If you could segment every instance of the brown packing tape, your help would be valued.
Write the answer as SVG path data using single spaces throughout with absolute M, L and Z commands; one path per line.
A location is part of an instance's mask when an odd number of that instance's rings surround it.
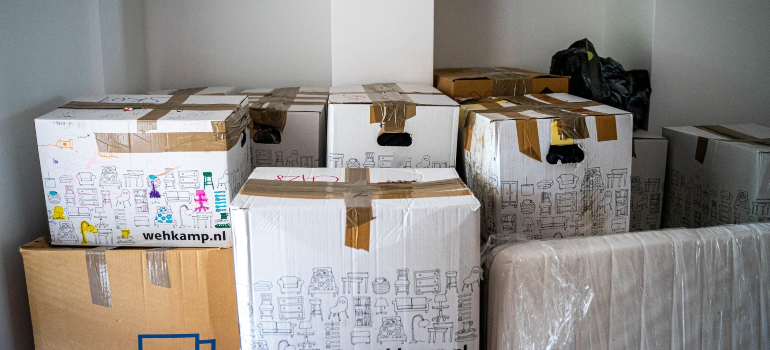
M 764 139 L 754 137 L 734 130 L 721 125 L 701 125 L 695 127 L 713 134 L 727 138 L 730 140 L 719 140 L 725 142 L 737 142 L 770 147 L 770 138 Z M 704 137 L 698 137 L 696 148 L 695 158 L 699 163 L 703 164 L 707 153 L 709 139 Z
M 597 132 L 597 142 L 610 141 L 617 140 L 617 133 L 616 120 L 614 115 L 606 115 L 604 116 L 595 116 L 595 121 Z
M 201 92 L 206 89 L 208 88 L 206 87 L 198 87 L 194 88 L 191 88 L 174 90 L 169 92 L 168 95 L 195 95 Z
M 370 110 L 370 124 L 379 123 L 384 124 L 380 133 L 404 133 L 406 120 L 416 116 L 416 104 L 399 88 L 397 84 L 369 84 L 362 86 L 372 103 Z
M 425 198 L 473 195 L 458 178 L 452 179 L 419 183 L 369 183 L 368 168 L 362 169 L 346 169 L 346 182 L 333 183 L 329 182 L 285 182 L 269 180 L 248 179 L 240 191 L 241 194 L 255 196 L 286 198 L 321 199 L 344 199 L 346 207 L 346 218 L 345 245 L 355 249 L 369 250 L 370 222 L 374 219 L 370 201 L 378 199 Z
M 156 286 L 167 288 L 171 288 L 169 273 L 166 255 L 167 248 L 159 248 L 157 249 L 149 249 L 145 251 L 145 254 L 147 262 L 149 278 L 151 283 Z
M 291 87 L 287 88 L 276 88 L 271 91 L 270 95 L 262 98 L 254 105 L 259 108 L 250 108 L 250 114 L 253 122 L 274 127 L 282 133 L 285 127 L 288 110 L 300 89 L 299 87 Z
M 494 96 L 502 96 L 525 95 L 532 91 L 532 81 L 530 77 L 525 75 L 517 74 L 514 72 L 507 71 L 503 72 L 498 72 L 490 73 L 489 76 L 493 81 L 493 90 L 492 92 Z
M 96 305 L 107 307 L 112 307 L 110 286 L 105 253 L 108 247 L 99 247 L 85 250 L 85 257 L 92 303 Z
M 698 137 L 697 140 L 695 156 L 695 160 L 699 162 L 700 164 L 704 164 L 704 162 L 708 147 L 709 139 L 704 137 Z
M 519 147 L 519 151 L 533 159 L 542 162 L 539 140 L 537 120 L 535 119 L 521 119 L 516 121 L 517 136 Z
M 374 219 L 372 205 L 372 195 L 366 190 L 369 183 L 369 168 L 357 169 L 347 168 L 345 171 L 345 181 L 352 185 L 351 190 L 344 193 L 344 198 L 346 209 L 346 219 L 345 246 L 357 249 L 361 249 L 369 251 L 370 227 L 370 222 Z

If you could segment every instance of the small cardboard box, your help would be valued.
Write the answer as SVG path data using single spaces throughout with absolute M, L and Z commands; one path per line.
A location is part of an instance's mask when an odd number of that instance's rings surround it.
M 156 90 L 147 93 L 153 95 L 229 95 L 234 93 L 236 89 L 235 87 L 195 87 L 197 88 L 178 89 L 174 89 Z
M 243 90 L 240 94 L 249 96 L 252 123 L 251 146 L 251 162 L 253 167 L 324 167 L 326 155 L 326 108 L 329 92 L 329 88 L 315 88 L 299 87 L 297 88 L 262 89 Z
M 326 343 L 343 350 L 399 348 L 403 350 L 478 349 L 479 261 L 479 203 L 458 178 L 454 169 L 339 169 L 257 168 L 233 202 L 234 241 L 238 307 L 243 349 L 282 349 L 290 344 L 298 348 L 311 343 L 322 349 Z
M 463 114 L 467 115 L 461 137 L 465 155 L 463 167 L 467 182 L 482 204 L 482 234 L 485 238 L 496 233 L 500 239 L 535 239 L 598 235 L 629 231 L 630 184 L 632 149 L 632 115 L 627 112 L 568 94 L 534 94 L 523 96 L 516 96 L 492 102 L 463 106 Z
M 642 130 L 636 130 L 633 134 L 633 154 L 631 176 L 631 216 L 630 231 L 658 230 L 661 226 L 663 207 L 663 195 L 666 166 L 666 158 L 668 142 L 665 138 Z
M 770 222 L 770 128 L 755 124 L 737 124 L 735 125 L 718 125 L 667 127 L 663 128 L 663 134 L 669 141 L 665 196 L 664 203 L 664 227 L 699 227 L 723 224 L 753 222 Z
M 456 68 L 434 69 L 434 86 L 439 90 L 450 97 L 458 100 L 487 98 L 501 96 L 521 96 L 533 93 L 541 94 L 550 93 L 568 93 L 569 77 L 536 72 L 515 68 Z
M 770 297 L 767 249 L 770 245 L 770 223 L 705 228 L 639 232 L 601 237 L 591 237 L 502 245 L 485 259 L 485 299 L 485 350 L 537 349 L 767 349 L 770 336 L 768 301 Z
M 238 349 L 239 339 L 232 249 L 202 248 L 156 249 L 117 249 L 69 247 L 52 247 L 41 238 L 20 248 L 23 259 L 36 349 L 158 349 Z
M 332 87 L 329 102 L 327 147 L 328 157 L 327 167 L 368 168 L 455 168 L 459 105 L 431 86 L 415 84 L 370 84 Z
M 251 172 L 249 157 L 247 102 L 245 96 L 157 95 L 105 95 L 80 98 L 35 120 L 38 145 L 52 244 L 60 245 L 209 246 L 225 246 L 231 244 L 228 203 Z

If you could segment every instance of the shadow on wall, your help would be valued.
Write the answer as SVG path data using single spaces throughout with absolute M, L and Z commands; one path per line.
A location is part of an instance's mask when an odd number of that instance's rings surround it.
M 0 139 L 3 145 L 0 155 L 0 162 L 3 166 L 3 188 L 2 199 L 14 203 L 4 203 L 4 208 L 0 213 L 0 221 L 9 229 L 0 236 L 0 247 L 7 298 L 1 298 L 7 305 L 0 305 L 0 312 L 6 313 L 11 321 L 7 327 L 12 329 L 14 349 L 32 348 L 32 331 L 22 258 L 18 250 L 20 246 L 47 233 L 46 213 L 34 125 L 34 119 L 62 105 L 66 102 L 62 97 L 56 97 L 37 104 L 9 117 L 0 119 Z

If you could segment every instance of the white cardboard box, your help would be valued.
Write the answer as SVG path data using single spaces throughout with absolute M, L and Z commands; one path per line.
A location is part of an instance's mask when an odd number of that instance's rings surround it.
M 248 134 L 247 100 L 245 96 L 104 95 L 80 98 L 35 120 L 36 132 L 52 242 L 58 245 L 82 245 L 189 246 L 225 246 L 231 244 L 228 204 L 250 173 Z
M 739 124 L 737 125 L 724 125 L 667 127 L 663 128 L 663 134 L 669 141 L 665 201 L 664 227 L 698 227 L 732 223 L 759 222 L 770 222 L 770 144 L 767 140 L 770 136 L 770 128 L 755 124 Z
M 492 251 L 492 257 L 485 260 L 486 307 L 485 350 L 549 349 L 767 349 L 770 342 L 770 310 L 766 307 L 770 294 L 770 276 L 767 272 L 770 243 L 770 223 L 640 232 L 600 237 L 588 237 L 565 240 L 535 241 L 504 245 Z
M 251 160 L 253 167 L 264 167 L 268 166 L 283 167 L 324 167 L 326 163 L 326 106 L 328 99 L 329 88 L 303 88 L 261 89 L 254 89 L 244 90 L 240 94 L 249 96 L 252 123 Z M 260 124 L 271 121 L 264 118 L 265 114 L 280 115 L 278 119 L 273 121 L 283 126 L 283 131 L 275 126 Z M 271 143 L 280 140 L 279 144 Z M 274 137 L 279 134 L 279 139 Z
M 633 143 L 634 155 L 632 161 L 631 190 L 631 215 L 630 232 L 660 229 L 662 220 L 664 182 L 665 178 L 666 158 L 668 141 L 663 137 L 642 130 L 638 130 L 633 132 Z
M 632 134 L 632 115 L 627 112 L 568 94 L 556 94 L 516 96 L 495 102 L 463 106 L 465 125 L 461 133 L 465 179 L 482 204 L 482 234 L 485 238 L 497 232 L 499 239 L 535 239 L 598 235 L 629 231 L 630 187 Z M 552 138 L 552 125 L 557 120 L 581 124 L 588 137 L 572 141 L 584 152 L 584 159 L 580 163 L 548 164 L 547 159 L 552 143 L 560 140 L 559 130 Z
M 327 167 L 370 168 L 455 168 L 458 116 L 459 108 L 458 104 L 431 86 L 414 84 L 370 84 L 332 87 L 329 99 L 327 158 Z M 411 137 L 411 146 L 382 146 L 378 140 L 392 132 L 397 133 L 408 133 Z M 378 115 L 383 115 L 392 122 L 380 123 Z
M 478 349 L 479 261 L 479 203 L 458 178 L 454 169 L 349 169 L 257 168 L 233 202 L 235 270 L 242 349 L 266 348 L 281 349 L 289 345 L 299 348 L 304 341 L 315 343 L 311 348 L 325 348 L 326 344 L 337 345 L 331 349 Z M 365 216 L 367 207 L 374 219 L 354 221 Z M 314 333 L 305 338 L 303 332 Z
M 148 92 L 148 94 L 155 95 L 226 95 L 233 94 L 237 88 L 233 87 L 194 87 L 196 88 L 176 89 L 171 89 L 157 90 Z

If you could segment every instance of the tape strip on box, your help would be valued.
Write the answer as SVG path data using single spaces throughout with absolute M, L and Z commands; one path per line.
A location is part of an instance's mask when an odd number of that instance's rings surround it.
M 167 248 L 159 248 L 157 249 L 149 249 L 145 251 L 149 275 L 150 283 L 156 286 L 167 288 L 171 288 L 169 273 L 166 255 Z
M 85 253 L 90 291 L 93 304 L 108 307 L 112 307 L 110 286 L 105 253 L 111 247 L 99 247 L 86 250 Z
M 370 123 L 383 123 L 381 133 L 404 133 L 406 120 L 416 116 L 416 105 L 400 88 L 397 84 L 390 83 L 386 84 L 374 84 L 362 85 L 365 91 L 372 104 L 370 108 Z

